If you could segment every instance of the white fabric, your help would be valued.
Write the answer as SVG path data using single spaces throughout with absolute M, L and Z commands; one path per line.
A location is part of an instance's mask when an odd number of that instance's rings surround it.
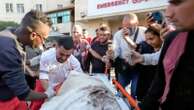
M 114 95 L 105 85 L 102 81 L 97 79 L 93 77 L 91 77 L 85 74 L 74 72 L 76 71 L 72 71 L 65 82 L 64 82 L 59 91 L 59 94 L 43 104 L 40 110 L 121 110 L 121 108 Z M 129 109 L 124 109 L 127 110 Z
M 42 53 L 40 61 L 40 71 L 39 78 L 42 79 L 48 79 L 49 81 L 49 85 L 50 83 L 52 87 L 58 84 L 63 82 L 67 77 L 68 76 L 70 71 L 73 70 L 77 71 L 82 72 L 82 71 L 79 61 L 72 55 L 68 58 L 66 62 L 62 63 L 59 63 L 56 59 L 56 49 L 54 48 L 52 48 L 48 50 L 43 53 Z
M 127 58 L 131 56 L 130 53 L 131 53 L 131 49 L 128 45 L 123 36 L 122 30 L 123 32 L 122 28 L 120 31 L 116 32 L 113 38 L 113 44 L 114 54 L 114 58 L 118 58 L 117 57 L 124 59 L 129 59 L 131 58 Z M 144 33 L 146 29 L 145 27 L 140 27 L 139 25 L 139 30 L 135 44 L 136 42 L 137 44 L 145 40 L 145 36 L 144 38 L 145 34 Z M 129 37 L 131 37 L 131 39 L 134 39 L 135 34 Z

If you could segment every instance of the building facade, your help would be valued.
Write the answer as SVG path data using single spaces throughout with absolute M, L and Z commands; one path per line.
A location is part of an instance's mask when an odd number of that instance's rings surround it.
M 66 35 L 71 35 L 71 30 L 74 23 L 74 2 L 71 0 L 47 0 L 47 10 L 46 12 L 47 14 L 51 19 L 53 23 L 53 30 L 56 31 L 57 31 Z
M 20 22 L 22 18 L 25 14 L 26 13 L 32 9 L 38 9 L 36 10 L 46 11 L 46 1 L 44 0 L 1 0 L 0 3 L 0 21 L 13 21 L 18 23 Z
M 69 34 L 71 33 L 71 29 L 74 21 L 74 7 L 73 0 L 5 0 L 1 0 L 0 3 L 0 21 L 13 21 L 17 23 L 20 23 L 21 20 L 26 13 L 32 9 L 34 9 L 42 11 L 48 14 L 48 15 L 51 19 L 53 22 L 53 30 L 58 31 L 61 33 L 65 34 Z
M 140 21 L 140 25 L 143 25 L 145 22 L 145 16 L 147 12 L 159 10 L 164 10 L 167 5 L 168 5 L 167 0 L 75 0 L 75 22 L 83 27 L 88 30 L 88 31 L 91 35 L 95 35 L 95 29 L 102 23 L 109 25 L 112 30 L 113 33 L 117 31 L 120 26 L 121 28 L 121 23 L 123 16 L 130 12 L 133 12 L 137 14 Z

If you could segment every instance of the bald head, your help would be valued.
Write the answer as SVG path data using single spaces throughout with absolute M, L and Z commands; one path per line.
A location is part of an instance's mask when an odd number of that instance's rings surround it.
M 125 27 L 130 27 L 137 26 L 139 22 L 137 17 L 136 14 L 132 13 L 128 13 L 130 14 L 124 16 L 122 23 L 122 26 Z
M 73 29 L 72 30 L 72 35 L 74 43 L 76 43 L 80 42 L 80 41 L 82 37 L 82 33 L 83 35 L 82 31 L 82 27 L 79 25 L 74 25 Z
M 76 32 L 79 34 L 82 34 L 82 27 L 79 25 L 74 25 L 73 30 L 72 28 L 73 33 Z

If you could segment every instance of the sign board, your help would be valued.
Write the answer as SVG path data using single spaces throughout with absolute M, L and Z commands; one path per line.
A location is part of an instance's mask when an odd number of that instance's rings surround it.
M 134 11 L 146 9 L 152 8 L 156 8 L 168 5 L 168 0 L 88 0 L 88 15 L 86 16 L 94 16 L 108 14 L 121 12 L 130 11 Z

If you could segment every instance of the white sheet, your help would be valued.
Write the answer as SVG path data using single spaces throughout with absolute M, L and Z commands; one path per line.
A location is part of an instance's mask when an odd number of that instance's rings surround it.
M 111 90 L 107 88 L 103 81 L 99 80 L 98 78 L 94 78 L 85 74 L 81 74 L 74 71 L 72 71 L 65 82 L 63 84 L 58 95 L 52 98 L 48 101 L 43 104 L 40 110 L 123 110 L 119 103 L 117 102 L 119 102 L 114 94 Z

